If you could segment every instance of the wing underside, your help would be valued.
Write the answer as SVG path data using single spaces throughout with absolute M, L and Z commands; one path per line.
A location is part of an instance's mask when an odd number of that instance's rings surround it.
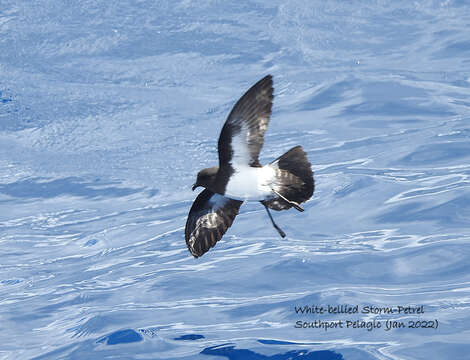
M 268 126 L 271 113 L 273 96 L 273 85 L 272 76 L 268 75 L 259 81 L 246 92 L 238 101 L 233 108 L 226 121 L 220 135 L 218 145 L 220 167 L 230 164 L 234 167 L 238 165 L 260 166 L 258 157 L 264 142 L 264 134 Z
M 232 224 L 243 201 L 233 200 L 206 189 L 200 193 L 194 202 L 190 210 L 186 224 L 185 231 L 185 239 L 189 250 L 194 257 L 200 257 L 216 244 L 220 240 L 227 230 Z

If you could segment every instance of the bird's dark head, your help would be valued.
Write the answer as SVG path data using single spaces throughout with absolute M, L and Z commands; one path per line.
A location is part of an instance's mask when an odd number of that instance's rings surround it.
M 201 186 L 205 188 L 211 188 L 214 182 L 219 168 L 217 166 L 209 168 L 206 168 L 198 172 L 196 183 L 193 185 L 192 190 L 194 191 L 197 187 Z

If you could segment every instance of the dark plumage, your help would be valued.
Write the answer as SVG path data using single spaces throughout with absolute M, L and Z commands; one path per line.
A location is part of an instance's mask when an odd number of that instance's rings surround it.
M 229 115 L 223 127 L 218 141 L 219 167 L 228 166 L 234 157 L 236 158 L 238 154 L 234 151 L 232 141 L 233 137 L 243 132 L 246 127 L 244 136 L 250 157 L 248 165 L 251 166 L 260 167 L 258 157 L 264 142 L 264 134 L 268 126 L 271 114 L 273 94 L 272 80 L 272 76 L 268 75 L 253 86 L 238 100 Z
M 314 184 L 313 173 L 311 169 L 311 165 L 308 160 L 304 151 L 301 146 L 296 146 L 271 163 L 273 166 L 277 166 L 277 176 L 281 181 L 281 190 L 278 192 L 286 198 L 299 204 L 305 202 L 313 195 L 314 189 Z M 271 200 L 262 201 L 263 204 L 274 210 L 283 210 L 291 208 L 293 205 L 278 197 Z
M 258 157 L 264 142 L 264 134 L 268 126 L 271 113 L 273 95 L 272 76 L 268 75 L 251 87 L 237 102 L 230 113 L 222 129 L 218 142 L 219 166 L 200 170 L 192 190 L 200 186 L 206 189 L 197 196 L 190 210 L 185 229 L 185 237 L 188 248 L 194 257 L 200 257 L 217 243 L 232 224 L 244 200 L 259 200 L 265 207 L 273 225 L 283 238 L 286 234 L 276 225 L 268 209 L 283 210 L 293 207 L 302 212 L 300 204 L 306 201 L 313 195 L 314 181 L 311 166 L 301 146 L 294 147 L 268 165 L 262 166 L 259 162 Z
M 188 248 L 193 256 L 197 258 L 214 246 L 232 224 L 234 219 L 238 213 L 240 207 L 243 201 L 233 200 L 214 193 L 206 189 L 198 195 L 191 208 L 187 221 L 185 229 L 185 238 Z

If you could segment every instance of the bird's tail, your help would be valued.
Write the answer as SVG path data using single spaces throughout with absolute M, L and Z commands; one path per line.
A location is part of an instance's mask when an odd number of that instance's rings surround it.
M 314 189 L 314 182 L 313 171 L 305 153 L 301 146 L 296 146 L 288 151 L 268 165 L 275 169 L 277 174 L 276 178 L 277 182 L 276 191 L 283 197 L 291 202 L 299 204 L 308 200 L 313 195 Z M 274 210 L 285 210 L 295 205 L 286 201 L 280 197 L 273 198 L 275 199 L 263 201 L 265 205 Z

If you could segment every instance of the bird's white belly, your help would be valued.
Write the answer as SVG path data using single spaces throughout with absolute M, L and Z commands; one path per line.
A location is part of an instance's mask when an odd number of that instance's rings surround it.
M 254 167 L 246 166 L 235 169 L 235 171 L 230 178 L 225 190 L 224 196 L 238 200 L 262 200 L 275 196 L 271 189 L 276 189 L 275 178 L 275 170 L 267 165 L 263 167 Z

